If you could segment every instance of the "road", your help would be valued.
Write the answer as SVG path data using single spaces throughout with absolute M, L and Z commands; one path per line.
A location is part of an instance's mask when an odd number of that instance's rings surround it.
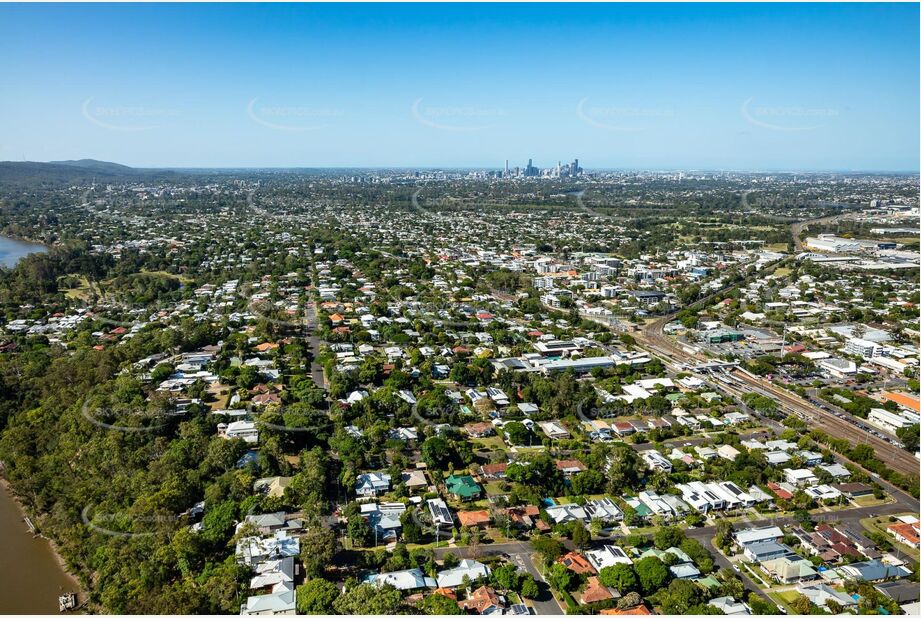
M 529 542 L 515 541 L 479 546 L 474 550 L 468 547 L 442 547 L 434 550 L 436 558 L 441 559 L 449 552 L 460 558 L 480 558 L 487 555 L 502 555 L 523 570 L 531 574 L 540 586 L 540 596 L 532 604 L 539 615 L 558 615 L 564 612 L 550 592 L 548 585 L 535 566 L 532 557 L 534 551 Z M 847 523 L 861 530 L 860 519 L 918 512 L 918 502 L 900 490 L 893 493 L 895 503 L 814 513 L 811 518 L 816 522 Z M 686 528 L 686 535 L 701 542 L 710 553 L 719 567 L 734 570 L 732 561 L 712 544 L 717 530 L 716 524 L 693 528 Z M 734 521 L 735 530 L 773 525 L 786 526 L 798 523 L 793 516 L 770 517 L 752 517 L 745 522 Z M 745 572 L 736 572 L 747 590 L 755 592 L 769 602 L 774 603 L 767 595 Z M 576 549 L 570 540 L 562 539 L 564 546 L 569 550 Z M 611 542 L 618 537 L 611 537 L 593 543 L 598 545 Z
M 840 418 L 767 381 L 740 370 L 734 370 L 733 374 L 754 390 L 768 395 L 777 400 L 783 413 L 797 415 L 834 438 L 843 439 L 853 442 L 858 435 L 860 441 L 871 445 L 880 459 L 893 469 L 903 474 L 918 476 L 919 462 L 912 454 L 861 429 L 847 419 Z M 634 336 L 639 344 L 670 365 L 703 361 L 708 360 L 696 353 L 689 352 L 682 346 L 664 334 L 664 327 L 675 318 L 676 314 L 669 314 L 653 321 Z M 791 231 L 797 244 L 799 232 L 810 224 L 830 222 L 846 215 L 836 215 L 792 224 Z M 704 306 L 717 295 L 726 293 L 747 282 L 751 277 L 726 287 L 693 303 L 691 307 Z M 762 277 L 786 262 L 787 258 L 758 272 L 756 277 Z
M 316 360 L 320 353 L 321 340 L 317 332 L 317 321 L 316 304 L 312 300 L 307 303 L 305 310 L 305 324 L 309 332 L 308 338 L 312 357 L 311 364 L 311 376 L 317 386 L 324 389 L 326 388 L 326 383 L 325 374 L 323 368 Z
M 533 576 L 538 585 L 540 593 L 536 599 L 530 601 L 537 615 L 562 615 L 564 612 L 550 591 L 549 586 L 534 564 L 531 556 L 534 550 L 528 542 L 509 542 L 499 544 L 481 545 L 473 552 L 469 547 L 439 548 L 434 550 L 437 559 L 443 558 L 444 554 L 450 552 L 461 558 L 475 558 L 487 555 L 507 555 L 510 561 L 516 565 L 519 569 L 527 572 Z
M 810 224 L 818 224 L 831 222 L 846 217 L 846 214 L 839 214 L 795 223 L 791 224 L 791 230 L 794 240 L 796 251 L 804 251 L 804 246 L 802 240 L 799 238 L 802 231 L 808 228 Z

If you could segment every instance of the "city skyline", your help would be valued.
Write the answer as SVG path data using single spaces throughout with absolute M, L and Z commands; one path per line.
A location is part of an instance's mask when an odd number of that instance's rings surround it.
M 566 153 L 578 153 L 588 170 L 918 171 L 918 6 L 914 5 L 652 5 L 550 6 L 371 5 L 358 10 L 348 6 L 176 6 L 60 7 L 7 5 L 0 8 L 0 50 L 17 61 L 0 78 L 8 97 L 0 103 L 0 160 L 35 161 L 91 158 L 140 167 L 201 168 L 458 168 L 501 169 L 505 160 L 551 166 Z

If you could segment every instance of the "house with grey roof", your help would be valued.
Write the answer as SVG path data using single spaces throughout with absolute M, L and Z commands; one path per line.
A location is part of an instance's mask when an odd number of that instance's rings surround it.
M 241 615 L 255 616 L 264 615 L 296 615 L 296 596 L 294 590 L 285 590 L 277 593 L 248 597 L 246 603 L 241 609 Z
M 750 544 L 769 541 L 779 541 L 783 536 L 783 532 L 778 526 L 768 526 L 766 527 L 752 528 L 735 531 L 735 538 L 736 542 L 740 547 L 744 547 Z
M 910 575 L 911 571 L 906 567 L 899 565 L 889 565 L 884 563 L 877 559 L 841 566 L 838 570 L 845 578 L 857 581 L 879 581 L 887 579 L 904 578 Z
M 825 609 L 829 609 L 827 603 L 832 600 L 844 609 L 858 605 L 857 602 L 849 595 L 838 591 L 824 583 L 820 583 L 815 585 L 805 586 L 801 586 L 797 588 L 798 592 L 808 598 L 810 602 L 817 606 Z
M 733 597 L 729 596 L 723 596 L 712 599 L 708 602 L 709 606 L 719 609 L 726 615 L 750 615 L 751 611 L 747 604 L 737 600 Z
M 385 493 L 390 490 L 391 477 L 389 474 L 381 472 L 373 472 L 360 474 L 356 478 L 355 490 L 358 496 L 367 497 L 374 497 Z

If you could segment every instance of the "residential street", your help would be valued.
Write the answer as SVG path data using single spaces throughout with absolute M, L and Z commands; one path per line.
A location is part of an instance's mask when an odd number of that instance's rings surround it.
M 305 321 L 309 334 L 310 351 L 312 355 L 311 368 L 311 375 L 316 385 L 321 388 L 326 388 L 326 382 L 323 367 L 316 360 L 320 354 L 321 340 L 317 333 L 316 303 L 313 300 L 307 303 L 305 311 Z
M 530 601 L 536 613 L 540 615 L 560 615 L 564 612 L 551 593 L 548 585 L 532 561 L 531 554 L 533 550 L 528 542 L 511 542 L 506 543 L 487 545 L 478 547 L 479 556 L 488 555 L 506 555 L 510 561 L 518 566 L 519 570 L 523 570 L 531 574 L 538 583 L 540 591 L 540 596 Z M 448 552 L 454 553 L 460 558 L 467 558 L 471 557 L 470 547 L 460 547 L 454 548 L 446 547 L 434 550 L 436 557 L 440 559 Z

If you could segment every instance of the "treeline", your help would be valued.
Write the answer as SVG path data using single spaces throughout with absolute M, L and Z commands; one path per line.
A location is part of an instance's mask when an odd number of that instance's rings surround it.
M 279 432 L 267 432 L 256 461 L 243 466 L 238 463 L 245 448 L 239 441 L 226 441 L 216 436 L 216 421 L 193 409 L 183 416 L 165 415 L 142 383 L 121 370 L 133 362 L 156 353 L 197 349 L 225 337 L 229 333 L 190 321 L 175 328 L 146 328 L 122 345 L 95 350 L 92 339 L 78 337 L 67 351 L 40 337 L 19 337 L 17 351 L 0 355 L 0 455 L 12 487 L 31 513 L 39 531 L 55 540 L 69 566 L 89 590 L 91 607 L 115 613 L 236 613 L 250 573 L 238 565 L 232 554 L 236 523 L 252 510 L 300 509 L 309 504 L 314 512 L 324 512 L 329 471 L 325 453 L 305 450 L 285 500 L 252 497 L 252 482 L 259 477 L 293 473 Z M 204 498 L 206 507 L 201 534 L 190 532 L 187 509 Z
M 917 476 L 910 476 L 904 475 L 888 467 L 884 462 L 877 458 L 875 452 L 871 446 L 864 444 L 853 445 L 847 439 L 836 439 L 818 430 L 809 431 L 809 436 L 816 441 L 826 445 L 836 452 L 874 473 L 910 494 L 917 499 L 921 493 Z

